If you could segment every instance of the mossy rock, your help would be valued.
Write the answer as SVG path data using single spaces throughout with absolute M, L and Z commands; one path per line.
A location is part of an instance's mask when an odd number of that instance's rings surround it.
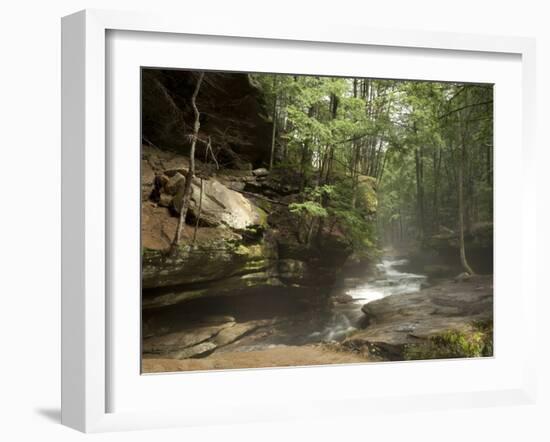
M 493 326 L 492 321 L 482 321 L 473 323 L 468 327 L 461 330 L 451 329 L 433 336 L 423 342 L 416 344 L 409 344 L 404 347 L 404 359 L 409 360 L 437 359 L 479 357 L 493 356 Z
M 183 246 L 174 254 L 146 249 L 142 250 L 142 284 L 144 289 L 174 286 L 178 285 L 203 283 L 230 277 L 236 274 L 265 270 L 274 265 L 276 260 L 276 250 L 274 244 L 263 239 L 254 244 L 244 244 L 221 239 L 214 239 L 204 242 L 196 247 Z
M 363 175 L 358 176 L 358 200 L 361 206 L 365 209 L 371 214 L 376 213 L 378 208 L 378 200 L 376 188 L 376 178 L 369 176 Z

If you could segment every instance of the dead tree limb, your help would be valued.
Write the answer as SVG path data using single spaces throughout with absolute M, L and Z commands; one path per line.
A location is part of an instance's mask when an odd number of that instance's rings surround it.
M 241 190 L 234 190 L 237 192 L 246 195 L 261 199 L 269 202 L 272 203 L 284 206 L 288 206 L 288 204 L 280 201 L 274 200 L 258 194 Z
M 205 72 L 201 72 L 197 81 L 191 100 L 195 118 L 194 123 L 194 127 L 190 151 L 189 158 L 189 167 L 186 176 L 179 219 L 173 242 L 171 247 L 172 251 L 176 251 L 180 242 L 191 196 L 192 182 L 195 172 L 195 149 L 200 128 L 200 113 L 196 105 L 196 101 Z
M 204 178 L 200 177 L 200 189 L 199 204 L 194 231 L 193 236 L 192 242 L 192 246 L 194 246 L 196 241 L 197 231 L 198 231 L 201 214 L 202 210 L 203 190 L 203 179 Z

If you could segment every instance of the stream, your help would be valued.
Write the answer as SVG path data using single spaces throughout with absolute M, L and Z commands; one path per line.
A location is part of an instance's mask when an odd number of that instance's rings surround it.
M 279 293 L 243 296 L 239 300 L 229 297 L 212 298 L 191 302 L 156 313 L 151 324 L 150 318 L 144 317 L 149 329 L 155 330 L 152 335 L 165 335 L 170 343 L 170 331 L 180 330 L 182 326 L 187 330 L 195 330 L 205 325 L 205 320 L 214 316 L 231 317 L 239 324 L 250 324 L 254 322 L 262 322 L 262 326 L 240 337 L 233 342 L 217 348 L 216 353 L 252 351 L 282 346 L 298 346 L 326 342 L 341 341 L 352 331 L 365 327 L 365 317 L 361 309 L 367 303 L 392 295 L 405 295 L 419 291 L 427 280 L 426 276 L 407 272 L 408 260 L 390 257 L 385 257 L 376 266 L 376 271 L 368 267 L 353 270 L 353 274 L 343 273 L 334 286 L 330 295 L 333 301 L 330 309 L 311 311 L 305 306 L 300 307 L 292 297 L 284 297 Z
M 338 292 L 351 296 L 352 300 L 348 303 L 335 305 L 332 316 L 329 322 L 323 331 L 315 332 L 312 337 L 317 337 L 324 341 L 338 341 L 342 339 L 350 332 L 361 327 L 361 321 L 365 319 L 361 309 L 367 303 L 392 295 L 404 295 L 420 291 L 427 278 L 423 275 L 406 272 L 398 269 L 408 264 L 408 260 L 385 257 L 376 265 L 378 272 L 378 276 L 350 277 L 344 277 L 337 286 L 339 288 Z
M 328 314 L 322 315 L 306 315 L 302 314 L 292 315 L 277 322 L 268 333 L 250 335 L 224 348 L 220 348 L 217 352 L 238 351 L 252 351 L 276 347 L 282 345 L 302 345 L 343 340 L 351 332 L 361 327 L 365 317 L 360 309 L 367 303 L 392 295 L 404 295 L 419 291 L 427 280 L 426 276 L 407 272 L 401 269 L 408 264 L 408 260 L 385 257 L 376 266 L 378 271 L 375 276 L 366 270 L 359 276 L 342 276 L 333 289 L 332 296 L 336 297 L 343 294 L 351 297 L 348 302 L 335 304 Z

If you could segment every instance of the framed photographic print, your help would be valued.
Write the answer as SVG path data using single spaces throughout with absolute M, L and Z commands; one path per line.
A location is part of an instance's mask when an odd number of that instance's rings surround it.
M 82 431 L 222 423 L 334 415 L 364 414 L 377 410 L 459 407 L 531 402 L 535 384 L 529 336 L 533 335 L 536 292 L 526 258 L 535 245 L 531 166 L 534 146 L 531 138 L 534 88 L 534 45 L 530 39 L 343 28 L 336 26 L 327 34 L 316 28 L 249 28 L 198 20 L 181 26 L 175 18 L 88 10 L 63 18 L 63 366 L 62 421 Z

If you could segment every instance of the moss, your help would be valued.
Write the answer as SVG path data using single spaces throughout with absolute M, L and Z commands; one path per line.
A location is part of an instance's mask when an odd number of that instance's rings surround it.
M 242 270 L 245 272 L 264 270 L 268 267 L 270 263 L 269 260 L 265 259 L 258 259 L 260 260 L 255 260 L 249 261 L 245 264 Z
M 409 360 L 432 359 L 459 358 L 493 356 L 493 326 L 492 321 L 474 321 L 468 330 L 449 330 L 434 336 L 430 337 L 427 341 L 420 344 L 412 344 L 405 346 L 404 353 L 404 359 Z
M 234 253 L 248 259 L 263 259 L 268 258 L 272 255 L 270 249 L 265 243 L 259 243 L 249 245 L 241 244 L 236 247 Z
M 378 199 L 376 189 L 376 180 L 374 177 L 366 176 L 361 176 L 359 180 L 359 186 L 360 200 L 365 209 L 370 213 L 376 213 L 378 206 Z
M 267 227 L 267 224 L 268 216 L 266 211 L 260 208 L 257 208 L 258 213 L 260 218 L 258 225 L 263 228 Z

